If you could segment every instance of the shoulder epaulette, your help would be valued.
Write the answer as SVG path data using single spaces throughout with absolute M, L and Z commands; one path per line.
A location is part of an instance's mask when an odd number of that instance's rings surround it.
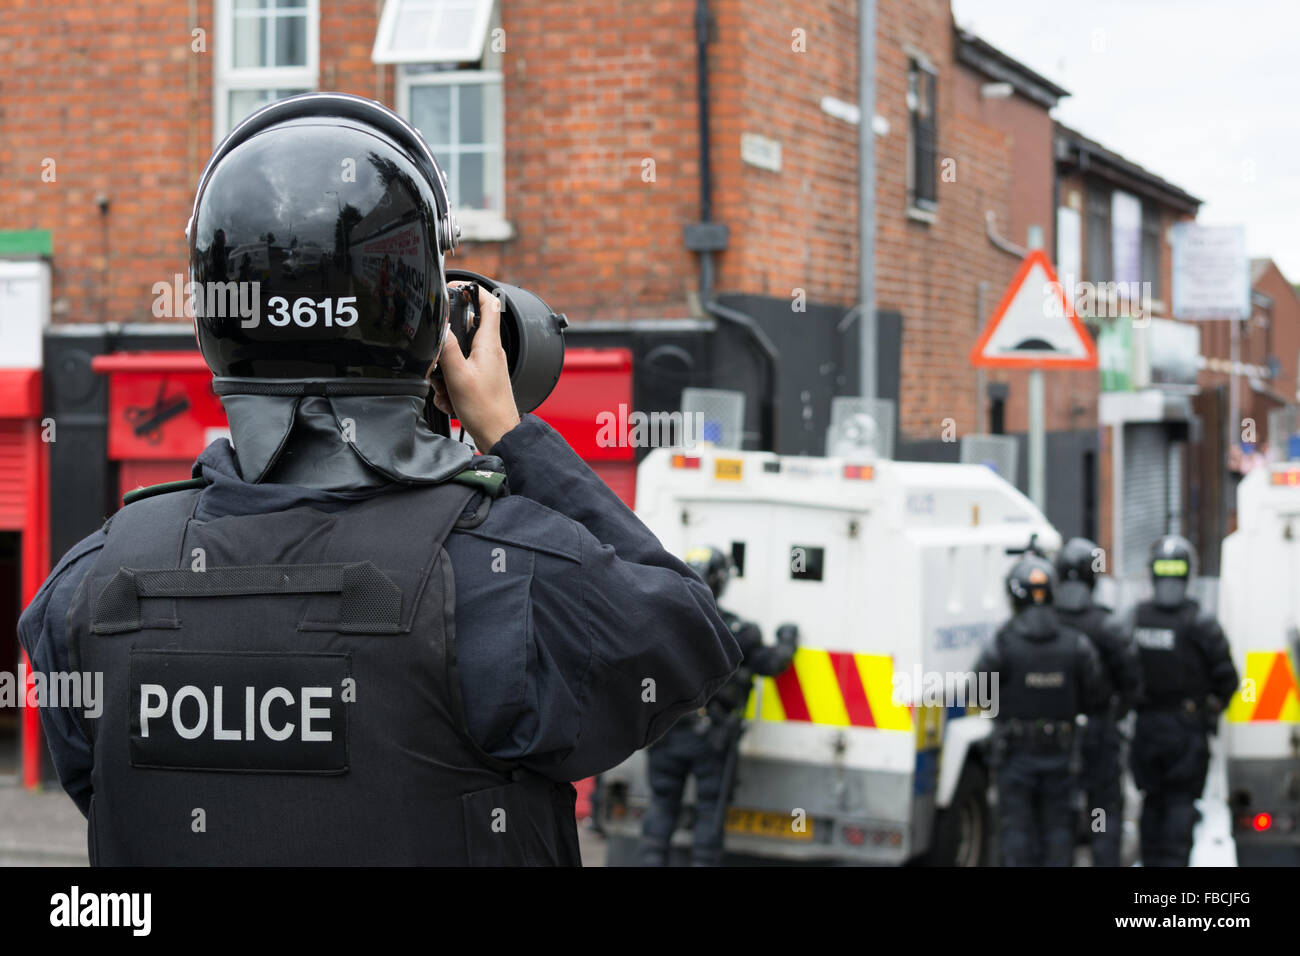
M 129 505 L 140 500 L 158 495 L 193 489 L 202 489 L 208 484 L 203 478 L 191 478 L 132 489 L 123 495 L 123 505 Z
M 505 490 L 506 473 L 482 469 L 466 469 L 448 479 L 450 481 L 475 487 L 480 489 L 493 498 L 501 496 Z

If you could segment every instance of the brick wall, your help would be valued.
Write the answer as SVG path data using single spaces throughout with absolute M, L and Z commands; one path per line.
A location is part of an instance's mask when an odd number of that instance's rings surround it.
M 901 429 L 911 438 L 939 438 L 945 419 L 955 419 L 959 434 L 986 430 L 985 403 L 967 356 L 984 319 L 991 315 L 1018 266 L 1020 257 L 997 248 L 988 237 L 986 216 L 992 212 L 997 234 L 1023 247 L 1029 224 L 1042 226 L 1045 245 L 1050 251 L 1054 230 L 1052 124 L 1046 110 L 1017 95 L 1006 101 L 981 99 L 979 90 L 988 78 L 954 62 L 950 9 L 942 0 L 919 3 L 884 2 L 879 7 L 878 113 L 889 122 L 889 133 L 877 139 L 878 305 L 903 314 Z M 941 160 L 955 160 L 955 181 L 939 181 L 937 215 L 929 224 L 908 217 L 906 175 L 910 128 L 906 100 L 909 47 L 921 51 L 938 69 L 938 152 Z M 1048 429 L 1082 428 L 1095 420 L 1096 375 L 1092 372 L 1050 373 L 1046 385 Z M 1027 428 L 1027 373 L 989 371 L 985 380 L 1010 384 L 1005 426 L 1010 432 Z
M 451 262 L 534 288 L 573 319 L 688 315 L 698 283 L 698 260 L 684 249 L 682 227 L 700 217 L 693 0 L 611 5 L 605 0 L 510 0 L 502 4 L 506 114 L 506 212 L 517 233 L 511 242 L 467 243 Z M 212 148 L 213 0 L 196 0 L 196 23 L 182 0 L 107 5 L 86 0 L 11 1 L 0 26 L 0 228 L 53 231 L 55 316 L 60 321 L 150 321 L 154 284 L 186 270 L 183 232 L 198 175 Z M 978 87 L 987 79 L 955 64 L 948 0 L 881 0 L 878 9 L 877 111 L 890 126 L 877 140 L 877 305 L 903 314 L 901 425 L 905 437 L 934 438 L 950 417 L 962 433 L 982 429 L 977 378 L 966 357 L 979 329 L 979 282 L 986 282 L 985 315 L 994 307 L 1018 260 L 989 243 L 984 216 L 992 211 L 1000 233 L 1021 244 L 1029 222 L 1052 229 L 1050 122 L 1045 111 L 1021 99 L 984 101 Z M 822 96 L 857 102 L 856 1 L 832 0 L 793 12 L 783 0 L 711 0 L 716 26 L 711 55 L 714 216 L 731 227 L 731 246 L 717 258 L 716 290 L 789 298 L 801 289 L 810 301 L 850 308 L 857 298 L 857 128 L 821 111 Z M 938 217 L 930 224 L 906 217 L 908 131 L 906 46 L 924 51 L 938 68 L 938 155 L 956 160 L 956 181 L 939 183 Z M 369 61 L 381 0 L 335 0 L 321 4 L 320 87 L 394 101 L 393 69 Z M 1090 372 L 1049 378 L 1049 428 L 1078 427 Z M 782 170 L 774 173 L 740 161 L 740 140 L 749 131 L 782 143 Z M 990 373 L 1012 384 L 1007 427 L 1024 428 L 1024 375 Z M 191 51 L 193 26 L 206 29 L 206 52 Z M 43 158 L 57 162 L 57 181 L 41 182 Z M 104 220 L 94 202 L 101 192 L 112 200 Z M 644 160 L 654 160 L 654 181 L 643 180 Z
M 1297 366 L 1300 355 L 1300 296 L 1274 263 L 1270 259 L 1264 271 L 1254 285 L 1254 290 L 1269 296 L 1273 301 L 1271 318 L 1272 326 L 1272 353 L 1277 356 L 1281 366 L 1280 376 L 1270 383 L 1273 390 L 1294 403 L 1300 379 Z
M 543 0 L 512 0 L 504 4 L 507 210 L 518 236 L 507 243 L 466 243 L 451 264 L 496 274 L 536 289 L 575 318 L 686 314 L 687 293 L 697 282 L 695 258 L 683 249 L 682 225 L 699 217 L 692 0 L 663 0 L 638 6 L 571 0 L 561 7 Z M 54 233 L 54 313 L 60 321 L 151 321 L 152 285 L 187 269 L 183 233 L 198 176 L 213 146 L 211 116 L 215 37 L 212 0 L 198 0 L 196 25 L 206 30 L 206 52 L 192 52 L 188 4 L 174 0 L 109 6 L 87 0 L 10 5 L 0 23 L 0 229 L 49 229 Z M 380 0 L 323 3 L 320 28 L 320 87 L 393 101 L 393 69 L 370 63 Z M 94 201 L 101 192 L 112 200 L 108 217 L 102 219 Z M 42 182 L 42 159 L 54 159 L 55 182 Z M 642 181 L 642 159 L 655 160 L 655 181 Z

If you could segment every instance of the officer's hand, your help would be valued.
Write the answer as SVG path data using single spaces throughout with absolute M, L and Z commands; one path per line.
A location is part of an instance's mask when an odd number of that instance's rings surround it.
M 438 367 L 442 375 L 433 379 L 433 401 L 437 408 L 462 423 L 481 452 L 487 452 L 521 420 L 511 389 L 507 359 L 500 337 L 501 307 L 499 300 L 486 289 L 480 287 L 478 300 L 479 326 L 473 340 L 470 357 L 464 356 L 453 333 L 448 330 Z M 465 286 L 465 281 L 448 283 L 453 287 Z

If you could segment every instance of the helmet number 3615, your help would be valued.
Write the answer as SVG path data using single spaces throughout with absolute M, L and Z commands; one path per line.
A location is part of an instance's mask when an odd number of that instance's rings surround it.
M 326 298 L 318 302 L 309 297 L 296 298 L 290 307 L 289 300 L 282 296 L 274 296 L 267 300 L 268 307 L 275 311 L 266 317 L 273 326 L 286 327 L 292 323 L 300 327 L 309 328 L 319 324 L 325 327 L 349 327 L 356 323 L 358 316 L 356 305 L 356 296 Z

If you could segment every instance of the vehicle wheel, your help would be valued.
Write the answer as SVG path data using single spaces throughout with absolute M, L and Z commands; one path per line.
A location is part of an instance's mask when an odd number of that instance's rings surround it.
M 971 867 L 990 865 L 992 858 L 992 816 L 987 797 L 988 779 L 986 769 L 976 760 L 969 760 L 966 764 L 950 805 L 938 813 L 933 846 L 927 860 L 928 865 Z

